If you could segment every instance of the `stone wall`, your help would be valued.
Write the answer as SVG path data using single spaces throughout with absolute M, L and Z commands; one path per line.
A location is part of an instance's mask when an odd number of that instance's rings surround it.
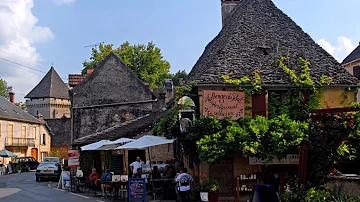
M 73 128 L 74 134 L 74 140 L 91 134 L 97 132 L 104 130 L 119 123 L 149 114 L 152 110 L 152 104 L 146 103 L 148 104 L 141 104 L 123 105 L 111 107 L 102 107 L 86 109 L 75 109 L 73 115 L 73 123 L 76 127 Z
M 354 198 L 358 198 L 359 195 L 360 197 L 360 176 L 356 177 L 349 177 L 337 176 L 333 176 L 335 177 L 331 177 L 328 181 L 327 186 L 331 190 L 335 190 L 335 192 L 343 196 L 349 196 L 349 195 Z
M 60 154 L 60 158 L 64 159 L 68 159 L 68 150 L 71 150 L 71 147 L 69 146 L 52 146 L 51 149 L 51 151 L 55 153 L 59 153 Z
M 84 81 L 72 89 L 70 94 L 73 113 L 73 123 L 75 127 L 73 129 L 73 138 L 74 140 L 108 128 L 116 124 L 129 120 L 143 116 L 152 112 L 152 105 L 155 98 L 153 94 L 137 77 L 131 70 L 122 63 L 118 57 L 111 53 L 103 62 L 100 66 L 96 68 L 92 74 Z M 113 104 L 118 103 L 117 105 L 109 106 L 103 106 Z
M 68 117 L 70 117 L 70 101 L 65 99 L 47 98 L 42 98 L 40 99 L 34 99 L 26 100 L 26 105 L 28 113 L 34 116 L 35 116 L 39 113 L 41 113 L 42 114 L 44 119 L 46 119 L 61 118 L 64 114 Z

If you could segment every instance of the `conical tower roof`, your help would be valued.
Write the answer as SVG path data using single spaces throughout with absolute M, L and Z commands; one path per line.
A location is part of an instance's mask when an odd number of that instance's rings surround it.
M 328 53 L 322 48 L 289 17 L 274 5 L 271 0 L 242 0 L 238 4 L 231 16 L 228 17 L 223 28 L 217 36 L 206 46 L 205 50 L 189 74 L 187 80 L 199 83 L 205 83 L 220 84 L 224 82 L 221 76 L 232 73 L 232 79 L 238 79 L 244 76 L 251 76 L 255 70 L 260 70 L 260 75 L 264 84 L 277 84 L 286 85 L 291 83 L 289 76 L 276 66 L 275 61 L 283 56 L 290 56 L 292 59 L 288 67 L 300 73 L 300 70 L 296 64 L 300 56 L 311 62 L 311 76 L 314 81 L 319 81 L 322 75 L 331 76 L 335 84 L 343 84 L 350 85 L 357 84 L 358 80 L 349 73 Z
M 51 68 L 44 77 L 35 88 L 30 91 L 25 97 L 26 98 L 34 99 L 39 98 L 52 98 L 69 99 L 69 94 L 68 92 L 69 88 L 67 87 L 53 67 L 51 67 Z

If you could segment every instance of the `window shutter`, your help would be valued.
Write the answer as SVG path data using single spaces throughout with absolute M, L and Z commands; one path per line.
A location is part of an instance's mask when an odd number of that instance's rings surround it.
M 264 91 L 263 90 L 261 94 L 256 94 L 252 95 L 252 117 L 254 118 L 256 116 L 265 116 L 265 118 L 267 113 L 266 98 L 266 92 Z

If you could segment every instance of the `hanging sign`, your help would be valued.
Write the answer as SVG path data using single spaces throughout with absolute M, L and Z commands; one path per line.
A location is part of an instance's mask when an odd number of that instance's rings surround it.
M 204 117 L 211 115 L 219 119 L 229 118 L 233 120 L 238 120 L 236 119 L 244 118 L 245 112 L 245 92 L 229 91 L 221 91 L 203 90 L 203 105 L 202 109 Z
M 68 166 L 69 168 L 78 167 L 80 166 L 79 160 L 80 156 L 80 154 L 79 150 L 68 150 Z
M 298 165 L 299 163 L 299 155 L 295 155 L 297 154 L 293 155 L 287 155 L 287 157 L 283 159 L 279 160 L 278 159 L 274 160 L 268 162 L 258 158 L 250 157 L 249 158 L 249 165 L 262 165 L 266 164 L 270 165 L 273 164 L 290 165 Z

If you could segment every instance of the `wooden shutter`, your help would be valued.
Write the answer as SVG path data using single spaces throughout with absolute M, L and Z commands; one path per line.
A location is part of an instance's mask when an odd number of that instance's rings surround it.
M 256 116 L 265 116 L 265 118 L 267 113 L 266 98 L 266 92 L 264 91 L 263 90 L 261 94 L 256 94 L 252 95 L 252 117 L 254 118 Z

